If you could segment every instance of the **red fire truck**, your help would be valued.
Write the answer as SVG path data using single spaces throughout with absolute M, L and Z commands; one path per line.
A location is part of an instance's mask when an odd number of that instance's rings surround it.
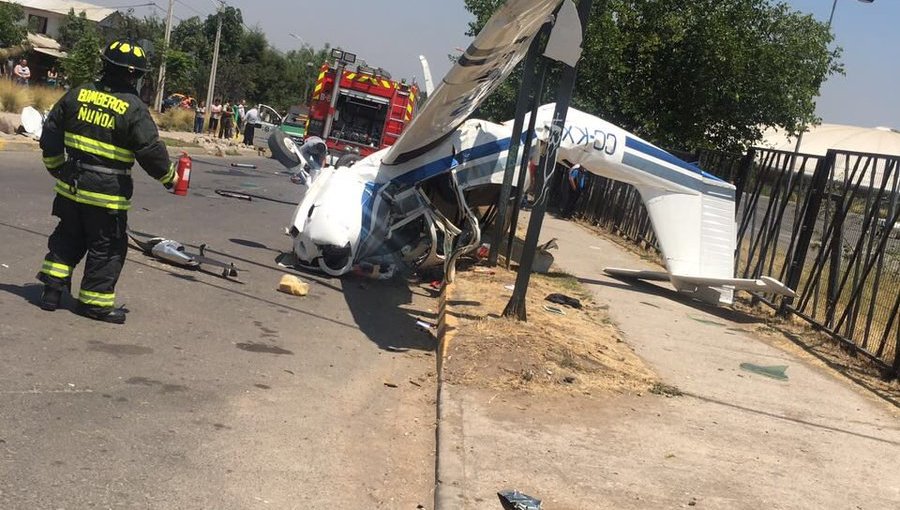
M 356 63 L 356 55 L 339 50 L 332 50 L 332 61 L 327 61 L 321 66 L 310 103 L 306 136 L 318 136 L 325 140 L 333 159 L 348 154 L 354 154 L 364 157 L 395 142 L 413 117 L 419 92 L 417 86 L 404 80 L 396 81 L 385 70 Z

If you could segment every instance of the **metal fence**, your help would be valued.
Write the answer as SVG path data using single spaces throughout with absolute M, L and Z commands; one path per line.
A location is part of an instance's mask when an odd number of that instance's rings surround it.
M 782 299 L 769 295 L 755 296 L 785 313 L 795 313 L 874 361 L 892 375 L 900 374 L 900 227 L 898 220 L 900 189 L 900 157 L 832 150 L 824 157 L 755 148 L 744 155 L 710 151 L 675 154 L 736 185 L 737 246 L 735 256 L 735 276 L 744 277 L 774 276 L 798 292 L 795 299 Z M 575 213 L 586 220 L 602 226 L 645 247 L 658 249 L 649 217 L 638 194 L 632 186 L 592 175 Z

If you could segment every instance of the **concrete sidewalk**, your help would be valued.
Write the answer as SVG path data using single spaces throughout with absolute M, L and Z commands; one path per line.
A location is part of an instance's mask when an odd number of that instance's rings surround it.
M 677 295 L 669 286 L 630 285 L 603 275 L 603 267 L 655 269 L 635 255 L 577 225 L 547 217 L 541 242 L 558 237 L 557 265 L 577 277 L 595 294 L 598 303 L 609 305 L 609 313 L 628 341 L 665 383 L 684 391 L 684 396 L 669 398 L 652 394 L 596 397 L 565 397 L 539 406 L 528 395 L 496 395 L 460 386 L 443 385 L 441 399 L 438 462 L 438 508 L 499 508 L 496 491 L 515 488 L 543 500 L 543 509 L 648 508 L 900 508 L 900 420 L 896 409 L 807 359 L 766 344 L 753 336 L 758 320 L 728 310 L 699 306 Z M 744 362 L 762 365 L 788 365 L 789 381 L 777 381 L 739 369 Z

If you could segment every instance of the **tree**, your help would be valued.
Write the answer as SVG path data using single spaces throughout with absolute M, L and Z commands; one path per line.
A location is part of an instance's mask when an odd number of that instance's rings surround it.
M 831 35 L 825 25 L 780 3 L 774 4 L 769 0 L 609 0 L 596 2 L 588 25 L 573 106 L 598 115 L 667 147 L 739 149 L 761 139 L 761 126 L 778 126 L 795 133 L 805 125 L 816 121 L 814 99 L 825 77 L 843 71 L 838 61 L 840 50 L 828 50 Z M 511 118 L 517 82 L 502 87 L 483 105 L 480 114 L 497 119 Z M 496 0 L 466 0 L 466 7 L 476 16 L 469 33 L 476 33 L 500 3 Z
M 24 17 L 24 13 L 21 6 L 15 3 L 0 2 L 0 47 L 10 47 L 20 44 L 26 37 L 25 27 L 20 24 Z
M 94 23 L 87 19 L 84 10 L 77 14 L 75 13 L 74 9 L 70 9 L 59 29 L 59 34 L 58 41 L 63 49 L 67 51 L 72 50 L 81 39 L 89 32 L 95 32 Z
M 99 55 L 99 49 L 100 41 L 97 32 L 90 26 L 81 36 L 62 63 L 62 68 L 67 78 L 69 84 L 73 87 L 96 79 L 101 67 L 101 63 Z

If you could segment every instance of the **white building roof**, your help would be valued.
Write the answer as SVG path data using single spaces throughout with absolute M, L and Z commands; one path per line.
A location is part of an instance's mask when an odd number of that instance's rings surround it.
M 69 13 L 70 10 L 74 10 L 76 14 L 80 14 L 83 10 L 87 19 L 98 23 L 117 11 L 113 9 L 92 4 L 86 2 L 70 0 L 12 0 L 24 7 L 39 10 L 65 15 Z
M 809 127 L 809 131 L 803 134 L 800 149 L 801 153 L 820 155 L 825 155 L 828 149 L 836 149 L 859 152 L 894 155 L 900 155 L 900 131 L 884 127 L 868 128 L 848 125 L 823 123 L 819 125 Z M 764 147 L 788 151 L 794 151 L 796 146 L 796 137 L 786 137 L 783 132 L 771 128 L 764 131 L 762 141 L 756 145 Z

